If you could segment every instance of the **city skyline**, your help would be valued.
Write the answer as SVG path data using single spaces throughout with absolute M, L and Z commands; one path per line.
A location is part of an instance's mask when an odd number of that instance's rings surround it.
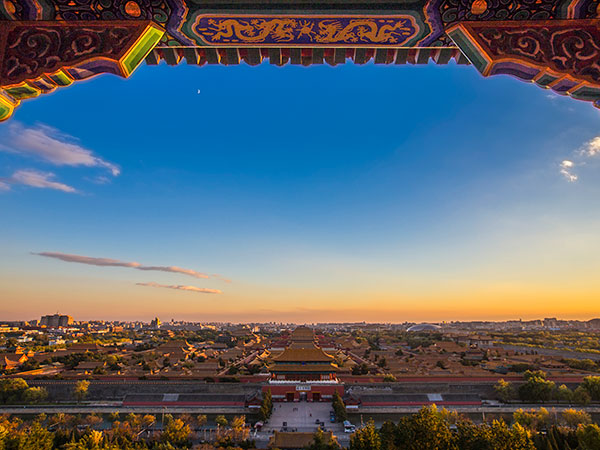
M 1 317 L 8 320 L 35 317 L 49 305 L 82 319 L 170 316 L 184 320 L 263 321 L 426 321 L 557 317 L 588 319 L 598 317 L 600 225 L 598 111 L 589 104 L 574 102 L 505 77 L 484 79 L 470 66 L 380 67 L 369 64 L 365 66 L 317 67 L 141 67 L 128 81 L 106 75 L 21 105 L 10 122 L 0 124 L 0 207 L 9 213 L 0 225 L 4 238 L 0 266 Z M 57 110 L 82 112 L 60 115 Z

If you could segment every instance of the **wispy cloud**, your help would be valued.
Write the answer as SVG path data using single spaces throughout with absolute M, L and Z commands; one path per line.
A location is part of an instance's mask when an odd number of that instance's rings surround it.
M 211 277 L 218 279 L 226 283 L 231 283 L 231 280 L 219 274 L 211 274 Z
M 136 283 L 136 285 L 141 286 L 171 289 L 189 291 L 197 293 L 208 294 L 222 294 L 222 291 L 217 289 L 200 288 L 195 286 L 177 285 L 166 285 L 160 284 L 153 282 L 148 282 L 146 283 Z
M 573 182 L 577 181 L 578 177 L 577 175 L 572 172 L 572 168 L 573 169 L 575 165 L 572 161 L 568 160 L 563 160 L 560 165 L 560 172 L 569 182 Z
M 78 191 L 73 187 L 55 180 L 55 174 L 48 172 L 42 172 L 30 169 L 24 169 L 16 172 L 9 178 L 0 179 L 0 190 L 10 190 L 10 185 L 23 185 L 38 188 L 58 190 L 69 193 L 74 193 Z
M 594 157 L 600 154 L 600 135 L 592 139 L 584 144 L 580 151 L 580 155 L 587 157 Z
M 28 128 L 17 122 L 13 122 L 0 135 L 0 150 L 39 158 L 58 166 L 79 166 L 104 168 L 110 171 L 113 176 L 120 175 L 120 170 L 118 166 L 95 155 L 92 151 L 81 146 L 76 138 L 63 133 L 56 129 L 40 123 Z
M 149 266 L 136 262 L 127 262 L 113 259 L 93 257 L 53 252 L 32 253 L 35 255 L 57 259 L 66 262 L 85 264 L 97 266 L 122 267 L 131 268 L 144 271 L 158 271 L 182 274 L 196 278 L 209 279 L 208 275 L 203 273 L 188 269 L 181 268 L 176 266 Z
M 568 182 L 576 182 L 579 177 L 575 172 L 575 168 L 581 166 L 585 166 L 588 161 L 592 159 L 600 156 L 600 136 L 597 136 L 592 139 L 584 143 L 577 151 L 573 152 L 571 159 L 563 160 L 559 165 L 559 172 Z

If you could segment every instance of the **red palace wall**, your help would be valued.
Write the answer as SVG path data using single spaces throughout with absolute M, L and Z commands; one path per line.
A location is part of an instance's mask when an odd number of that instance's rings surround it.
M 341 397 L 344 395 L 344 386 L 339 384 L 331 385 L 325 385 L 309 384 L 305 385 L 285 384 L 280 385 L 266 385 L 261 388 L 263 392 L 270 390 L 274 402 L 300 401 L 303 394 L 306 394 L 306 401 L 323 401 L 328 402 L 332 401 L 333 395 L 337 391 Z

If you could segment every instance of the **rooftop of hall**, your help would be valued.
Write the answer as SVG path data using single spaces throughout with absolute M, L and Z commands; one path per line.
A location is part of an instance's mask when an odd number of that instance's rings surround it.
M 271 367 L 270 370 L 277 373 L 284 372 L 292 372 L 297 373 L 301 372 L 303 373 L 310 372 L 329 373 L 336 372 L 338 368 L 333 364 L 320 364 L 278 364 Z
M 290 341 L 315 341 L 315 335 L 314 330 L 308 327 L 304 326 L 299 326 L 294 329 L 290 335 Z
M 331 362 L 335 359 L 332 356 L 326 353 L 320 348 L 313 345 L 312 347 L 304 348 L 296 348 L 288 347 L 280 354 L 274 357 L 273 360 L 276 363 L 299 362 Z

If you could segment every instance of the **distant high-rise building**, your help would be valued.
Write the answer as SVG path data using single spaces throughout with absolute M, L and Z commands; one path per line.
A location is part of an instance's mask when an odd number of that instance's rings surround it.
M 44 326 L 48 328 L 52 328 L 67 327 L 73 323 L 73 318 L 68 315 L 63 315 L 55 314 L 53 315 L 46 315 L 41 317 L 40 322 L 40 326 Z
M 157 317 L 156 317 L 151 321 L 150 326 L 151 328 L 155 329 L 159 329 L 161 325 L 161 322 L 159 318 Z

